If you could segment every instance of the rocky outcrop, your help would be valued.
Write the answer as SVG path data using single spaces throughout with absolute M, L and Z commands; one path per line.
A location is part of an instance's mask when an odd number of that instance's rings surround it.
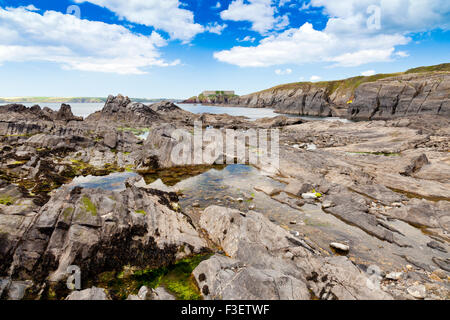
M 83 118 L 74 116 L 69 105 L 62 104 L 59 111 L 55 111 L 47 107 L 42 110 L 40 106 L 36 105 L 29 107 L 19 104 L 8 104 L 10 105 L 0 106 L 0 120 L 5 122 L 30 121 L 63 121 L 67 122 L 72 121 L 83 121 Z
M 155 122 L 161 120 L 161 116 L 150 107 L 141 103 L 132 103 L 129 98 L 119 95 L 117 97 L 109 96 L 103 109 L 93 114 L 86 118 L 86 121 L 92 123 L 103 123 L 107 122 L 118 123 L 124 126 L 129 126 L 133 127 L 140 126 L 150 126 Z
M 384 79 L 371 83 L 363 84 L 356 89 L 355 94 L 355 98 L 348 110 L 348 118 L 355 120 L 390 119 L 390 118 L 421 114 L 428 114 L 450 116 L 450 72 L 438 73 L 410 74 Z
M 365 77 L 361 76 L 342 80 L 311 83 L 295 83 L 277 86 L 273 88 L 243 96 L 231 97 L 227 99 L 211 99 L 203 100 L 196 97 L 185 102 L 191 103 L 197 103 L 238 106 L 258 108 L 271 108 L 280 113 L 308 116 L 319 116 L 323 117 L 336 116 L 346 117 L 355 120 L 389 119 L 406 116 L 428 114 L 450 116 L 450 80 L 449 63 L 444 65 L 409 70 L 405 73 L 383 74 Z
M 340 100 L 335 101 L 330 97 L 330 93 L 326 86 L 321 86 L 307 83 L 297 85 L 293 88 L 289 87 L 285 88 L 275 88 L 237 98 L 231 99 L 228 104 L 240 106 L 246 106 L 256 108 L 272 108 L 281 113 L 297 115 L 320 116 L 327 117 L 333 115 L 332 104 L 339 104 Z
M 1 249 L 2 249 L 1 276 L 9 276 L 15 281 L 33 280 L 34 284 L 34 292 L 38 292 L 40 287 L 44 282 L 59 283 L 67 278 L 67 268 L 71 265 L 77 265 L 86 279 L 108 270 L 120 270 L 125 264 L 143 268 L 150 267 L 155 268 L 168 265 L 184 257 L 205 251 L 206 244 L 185 216 L 175 210 L 177 199 L 177 195 L 149 189 L 140 189 L 128 183 L 125 191 L 107 191 L 99 189 L 86 189 L 65 187 L 55 192 L 49 202 L 39 210 L 16 213 L 5 211 L 0 211 Z
M 201 263 L 194 271 L 194 275 L 205 299 L 234 299 L 255 300 L 259 299 L 270 300 L 288 300 L 309 299 L 315 296 L 321 299 L 338 299 L 342 300 L 365 299 L 390 299 L 391 297 L 379 289 L 370 286 L 370 280 L 349 260 L 345 257 L 334 257 L 330 258 L 322 257 L 317 250 L 309 245 L 303 239 L 293 236 L 285 230 L 272 223 L 261 214 L 254 212 L 245 213 L 221 207 L 213 206 L 206 209 L 201 217 L 200 225 L 208 234 L 212 241 L 224 250 L 226 256 L 217 255 L 208 260 Z

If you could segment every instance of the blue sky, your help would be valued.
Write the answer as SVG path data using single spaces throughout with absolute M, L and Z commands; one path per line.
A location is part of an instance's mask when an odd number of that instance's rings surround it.
M 120 93 L 133 97 L 161 98 L 187 98 L 205 90 L 234 90 L 240 95 L 288 82 L 330 80 L 365 74 L 402 71 L 412 67 L 450 62 L 450 0 L 183 0 L 83 0 L 35 1 L 0 0 L 0 97 L 23 96 L 103 96 Z

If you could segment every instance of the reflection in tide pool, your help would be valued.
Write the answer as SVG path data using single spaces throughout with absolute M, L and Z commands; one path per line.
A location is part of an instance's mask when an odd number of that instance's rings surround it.
M 252 121 L 263 118 L 270 117 L 268 118 L 279 116 L 272 109 L 260 108 L 231 107 L 213 106 L 209 106 L 198 104 L 176 104 L 181 108 L 187 111 L 197 114 L 207 113 L 214 114 L 227 114 L 233 116 L 243 116 L 247 117 Z
M 111 191 L 120 191 L 125 190 L 125 181 L 130 178 L 138 176 L 138 174 L 131 172 L 126 172 L 122 173 L 114 173 L 107 176 L 98 177 L 92 176 L 80 177 L 76 177 L 67 187 L 72 188 L 79 187 L 89 189 L 101 189 Z

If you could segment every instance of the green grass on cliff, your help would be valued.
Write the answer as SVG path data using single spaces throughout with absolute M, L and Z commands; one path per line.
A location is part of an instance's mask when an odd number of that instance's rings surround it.
M 412 69 L 411 69 L 405 72 L 406 74 L 415 73 L 435 72 L 442 72 L 446 71 L 449 72 L 450 70 L 450 63 L 444 63 L 446 64 L 434 65 L 436 66 L 420 67 Z
M 371 76 L 358 76 L 342 80 L 313 82 L 300 82 L 285 84 L 281 85 L 255 93 L 255 94 L 269 92 L 275 92 L 287 90 L 303 89 L 307 90 L 311 88 L 326 88 L 330 96 L 337 91 L 344 92 L 351 91 L 353 94 L 357 88 L 364 83 L 368 83 L 391 77 L 407 74 L 417 73 L 436 72 L 450 72 L 450 63 L 445 64 L 425 67 L 414 68 L 404 72 L 385 74 L 378 74 Z

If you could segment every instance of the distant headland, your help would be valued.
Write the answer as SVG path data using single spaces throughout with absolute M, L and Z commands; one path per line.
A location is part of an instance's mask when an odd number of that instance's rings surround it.
M 104 103 L 107 101 L 107 97 L 34 97 L 0 97 L 0 103 Z M 135 102 L 156 102 L 164 100 L 167 101 L 176 101 L 175 99 L 157 98 L 159 99 L 152 98 L 154 99 L 146 98 L 131 98 Z

